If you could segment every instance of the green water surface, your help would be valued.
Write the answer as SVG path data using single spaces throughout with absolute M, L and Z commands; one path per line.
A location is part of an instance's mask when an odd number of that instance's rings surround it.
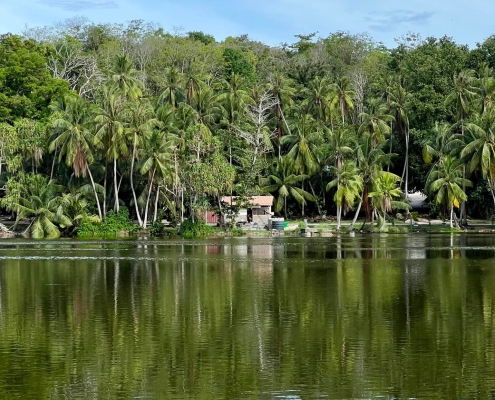
M 235 238 L 200 240 L 166 239 L 162 240 L 46 241 L 16 240 L 0 242 L 0 399 L 423 399 L 495 399 L 495 235 L 425 235 L 417 234 L 319 238 Z

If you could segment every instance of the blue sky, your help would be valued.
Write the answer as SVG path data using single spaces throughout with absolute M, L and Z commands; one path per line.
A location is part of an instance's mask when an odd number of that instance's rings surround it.
M 385 0 L 244 0 L 237 1 L 217 0 L 185 0 L 179 1 L 155 0 L 0 0 L 0 33 L 12 32 L 17 34 L 26 26 L 48 25 L 75 16 L 84 16 L 95 22 L 123 22 L 136 19 L 159 23 L 165 30 L 172 31 L 174 27 L 182 27 L 184 31 L 201 30 L 214 35 L 217 40 L 246 33 L 253 39 L 272 45 L 295 42 L 294 34 L 317 32 L 319 36 L 326 36 L 330 33 L 342 30 L 357 33 L 368 32 L 372 38 L 389 46 L 395 46 L 394 39 L 409 32 L 420 33 L 422 37 L 433 36 L 440 37 L 444 35 L 452 36 L 459 43 L 473 46 L 495 32 L 491 19 L 495 14 L 495 4 L 488 0 L 412 0 L 404 2 Z

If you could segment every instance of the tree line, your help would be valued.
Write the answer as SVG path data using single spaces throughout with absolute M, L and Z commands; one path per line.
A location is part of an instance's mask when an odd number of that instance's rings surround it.
M 250 39 L 247 35 L 219 40 L 202 32 L 165 32 L 160 26 L 137 20 L 124 24 L 94 24 L 79 17 L 52 26 L 26 29 L 21 35 L 4 34 L 0 38 L 0 179 L 3 186 L 2 207 L 19 219 L 28 218 L 33 237 L 57 236 L 63 233 L 73 234 L 84 220 L 101 221 L 109 212 L 118 213 L 124 205 L 142 228 L 165 217 L 179 224 L 187 218 L 194 220 L 205 210 L 223 211 L 222 195 L 246 196 L 273 193 L 275 212 L 284 216 L 337 215 L 337 230 L 344 215 L 352 217 L 352 230 L 360 213 L 383 230 L 393 213 L 408 209 L 408 194 L 419 190 L 427 194 L 434 215 L 450 220 L 450 225 L 467 223 L 468 216 L 489 218 L 495 207 L 495 111 L 491 104 L 495 91 L 495 37 L 490 37 L 471 50 L 447 37 L 423 39 L 413 34 L 397 39 L 397 47 L 389 49 L 366 35 L 337 32 L 321 38 L 315 34 L 297 35 L 295 43 L 272 47 Z

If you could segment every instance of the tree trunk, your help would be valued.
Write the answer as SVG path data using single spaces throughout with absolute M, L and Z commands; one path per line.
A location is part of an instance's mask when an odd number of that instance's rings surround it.
M 158 203 L 159 201 L 160 187 L 161 186 L 157 185 L 157 191 L 155 200 L 154 211 L 153 222 L 155 222 L 157 221 Z
M 143 228 L 142 219 L 140 215 L 140 212 L 135 191 L 133 179 L 134 168 L 136 151 L 136 146 L 133 146 L 133 151 L 131 163 L 130 178 L 130 182 L 135 208 L 136 213 L 139 225 Z
M 453 218 L 454 210 L 453 212 L 454 208 L 452 203 L 451 207 L 450 218 L 450 228 L 453 228 Z
M 152 191 L 154 178 L 156 170 L 156 166 L 153 171 L 150 184 L 146 203 L 145 208 L 145 212 L 143 222 L 143 228 L 146 229 L 147 224 L 148 212 L 150 199 Z
M 86 166 L 93 190 L 95 198 L 95 200 L 98 210 L 98 212 L 100 220 L 103 218 L 102 213 L 98 196 L 93 178 L 88 164 L 86 164 Z
M 338 233 L 340 230 L 341 220 L 341 216 L 342 206 L 338 206 L 337 209 L 337 225 L 336 229 Z
M 364 189 L 363 189 L 360 202 L 359 202 L 355 215 L 349 228 L 349 232 L 350 231 L 354 230 L 354 226 L 356 222 L 362 205 L 364 196 Z
M 316 201 L 316 203 L 319 215 L 322 216 L 322 211 L 319 204 L 318 199 L 318 198 L 315 193 L 315 192 L 310 180 L 308 180 L 309 185 L 313 195 L 315 197 Z
M 115 157 L 114 162 L 114 179 L 115 197 L 115 205 L 114 207 L 116 212 L 118 213 L 119 211 L 119 201 L 118 194 L 119 190 L 118 190 L 117 171 L 117 160 Z
M 103 216 L 106 216 L 107 206 L 106 202 L 107 188 L 107 177 L 108 165 L 108 161 L 105 161 L 105 167 L 104 184 L 103 203 Z

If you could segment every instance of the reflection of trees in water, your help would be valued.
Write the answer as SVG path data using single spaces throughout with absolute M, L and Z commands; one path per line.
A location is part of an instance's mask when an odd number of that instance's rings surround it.
M 469 264 L 466 258 L 447 262 L 439 256 L 428 259 L 404 259 L 422 246 L 426 248 L 443 247 L 444 239 L 381 239 L 377 236 L 353 242 L 344 237 L 338 240 L 279 242 L 274 246 L 265 243 L 240 241 L 240 250 L 228 240 L 219 252 L 210 252 L 206 246 L 185 244 L 148 246 L 146 254 L 158 255 L 161 259 L 121 259 L 64 261 L 42 260 L 33 261 L 3 260 L 0 275 L 0 395 L 22 393 L 25 398 L 42 397 L 118 397 L 148 396 L 208 398 L 259 397 L 264 393 L 293 389 L 302 397 L 346 398 L 385 395 L 398 397 L 427 397 L 432 387 L 444 397 L 487 397 L 495 378 L 494 337 L 495 274 L 489 260 Z M 355 257 L 364 254 L 360 247 L 380 258 Z M 112 255 L 128 256 L 131 252 L 115 250 Z

